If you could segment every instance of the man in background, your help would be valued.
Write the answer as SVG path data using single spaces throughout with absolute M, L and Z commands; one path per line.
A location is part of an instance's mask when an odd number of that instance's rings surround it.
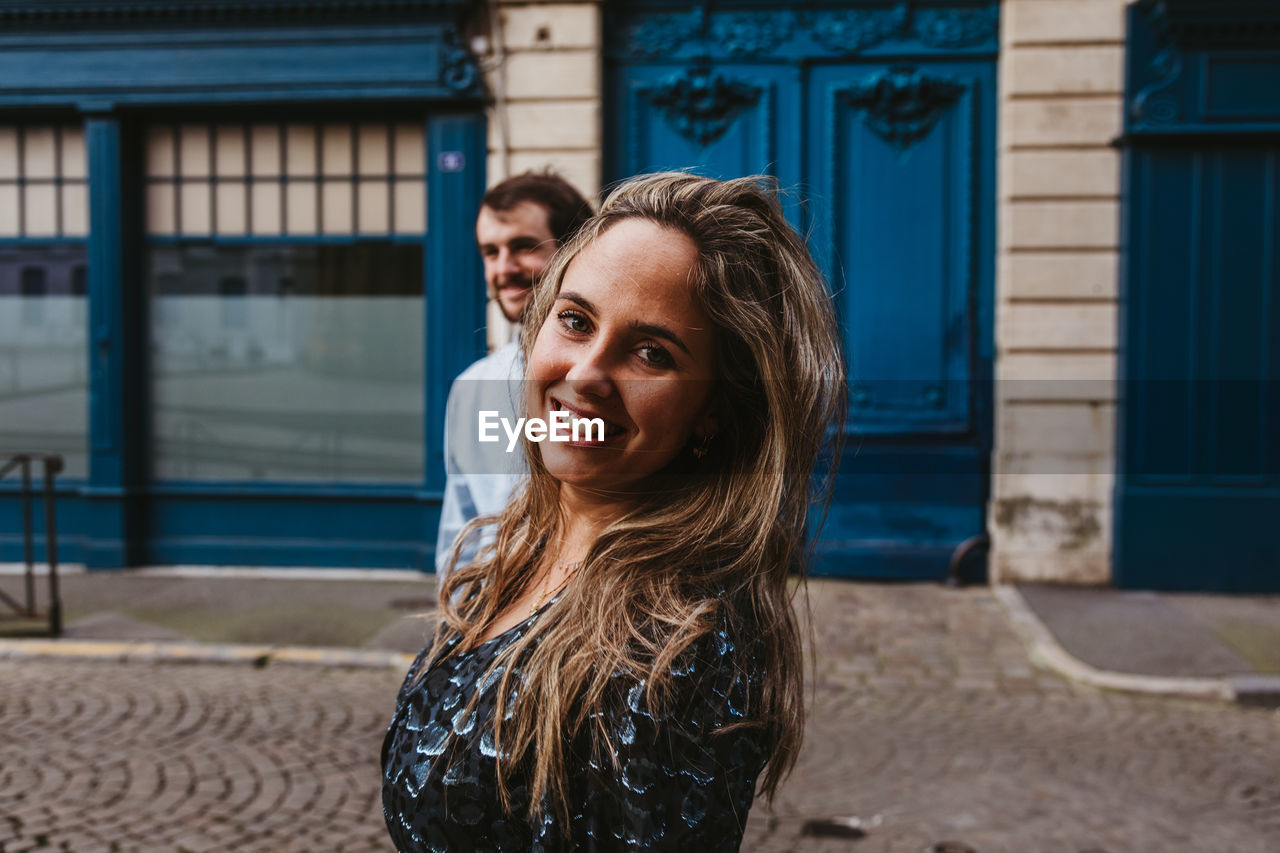
M 487 450 L 480 454 L 476 441 L 478 411 L 497 411 L 509 419 L 519 416 L 520 384 L 524 372 L 518 346 L 519 326 L 533 289 L 558 247 L 572 237 L 592 213 L 589 203 L 573 186 L 555 174 L 530 172 L 508 178 L 485 192 L 476 221 L 476 238 L 481 253 L 487 294 L 508 321 L 518 325 L 514 340 L 468 367 L 455 381 L 448 397 L 444 454 L 447 477 L 436 547 L 436 572 L 441 576 L 447 569 L 455 537 L 472 518 L 501 513 L 525 468 L 521 454 Z M 479 542 L 473 539 L 459 557 L 458 565 L 464 565 L 476 552 Z

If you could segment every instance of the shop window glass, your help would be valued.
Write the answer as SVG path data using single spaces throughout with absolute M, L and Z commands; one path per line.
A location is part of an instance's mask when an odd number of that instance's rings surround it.
M 423 475 L 423 238 L 427 227 L 424 125 L 395 123 L 288 122 L 277 124 L 164 125 L 150 128 L 147 140 L 147 214 L 152 330 L 153 469 L 159 478 L 173 480 L 420 483 Z
M 61 452 L 66 462 L 66 476 L 87 476 L 87 374 L 86 323 L 87 259 L 85 240 L 88 230 L 87 189 L 88 173 L 83 128 L 71 125 L 0 125 L 0 454 L 19 451 Z
M 46 269 L 42 266 L 28 266 L 22 268 L 20 279 L 20 295 L 22 299 L 23 319 L 24 325 L 30 328 L 40 326 L 44 320 L 45 302 L 44 298 L 47 294 Z

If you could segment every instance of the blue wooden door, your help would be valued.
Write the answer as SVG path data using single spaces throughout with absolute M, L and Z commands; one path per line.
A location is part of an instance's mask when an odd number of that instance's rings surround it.
M 1212 21 L 1202 21 L 1188 4 L 1173 3 L 1166 9 L 1130 10 L 1126 151 L 1126 273 L 1122 279 L 1122 374 L 1115 558 L 1116 583 L 1131 588 L 1280 593 L 1280 345 L 1280 114 L 1280 48 L 1254 24 L 1274 11 L 1240 6 Z
M 1280 351 L 1280 289 L 1276 281 L 1276 263 L 1280 258 L 1280 147 L 1177 148 L 1147 151 L 1135 156 L 1129 181 L 1133 195 L 1131 261 L 1126 304 L 1126 376 L 1122 432 L 1124 450 L 1117 533 L 1116 576 L 1119 585 L 1134 588 L 1239 591 L 1280 591 Z
M 719 177 L 769 172 L 786 188 L 788 211 L 830 279 L 841 325 L 850 378 L 846 447 L 819 550 L 819 571 L 864 577 L 941 578 L 956 545 L 984 531 L 991 432 L 991 335 L 995 121 L 995 7 L 989 4 L 884 8 L 867 4 L 782 4 L 765 11 L 759 5 L 705 4 L 680 12 L 639 3 L 615 5 L 610 23 L 608 162 L 612 178 L 658 169 L 687 168 Z

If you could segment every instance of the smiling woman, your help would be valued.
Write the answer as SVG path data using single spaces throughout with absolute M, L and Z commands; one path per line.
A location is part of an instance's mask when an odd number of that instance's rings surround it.
M 676 173 L 638 178 L 616 189 L 597 216 L 553 258 L 527 312 L 521 342 L 527 367 L 526 414 L 533 419 L 598 419 L 606 425 L 602 440 L 524 443 L 531 477 L 500 517 L 473 524 L 497 523 L 497 538 L 470 564 L 450 572 L 440 590 L 441 626 L 406 678 L 383 749 L 384 807 L 390 832 L 400 850 L 677 850 L 694 843 L 712 850 L 737 850 L 757 784 L 771 797 L 794 761 L 803 729 L 803 663 L 789 576 L 806 568 L 810 477 L 827 433 L 839 416 L 844 377 L 829 297 L 817 269 L 762 178 L 722 182 Z
M 541 448 L 542 464 L 562 484 L 562 493 L 590 504 L 626 500 L 630 491 L 646 488 L 646 478 L 666 467 L 694 435 L 703 442 L 717 431 L 711 403 L 715 337 L 712 322 L 695 297 L 690 281 L 699 254 L 690 236 L 646 219 L 630 219 L 619 222 L 581 250 L 566 272 L 550 316 L 537 334 L 528 363 L 527 406 L 531 412 L 571 411 L 579 417 L 604 419 L 609 438 L 598 445 L 551 445 Z M 590 495 L 575 494 L 585 488 Z

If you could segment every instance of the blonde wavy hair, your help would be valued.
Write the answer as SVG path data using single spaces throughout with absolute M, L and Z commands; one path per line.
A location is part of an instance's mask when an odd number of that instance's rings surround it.
M 719 430 L 704 459 L 681 453 L 629 509 L 603 531 L 562 593 L 522 637 L 499 654 L 487 673 L 500 678 L 493 721 L 501 798 L 508 809 L 516 766 L 529 793 L 531 818 L 550 805 L 562 818 L 570 814 L 567 746 L 588 727 L 596 756 L 615 754 L 604 721 L 612 674 L 623 672 L 645 685 L 651 708 L 666 702 L 670 668 L 684 650 L 720 625 L 759 648 L 765 675 L 759 706 L 748 710 L 745 724 L 762 727 L 773 750 L 760 783 L 770 800 L 793 765 L 802 740 L 804 712 L 802 644 L 788 576 L 804 573 L 809 557 L 808 508 L 826 492 L 811 476 L 825 441 L 839 437 L 845 374 L 830 297 L 808 250 L 784 218 L 772 179 L 757 177 L 718 181 L 678 172 L 633 178 L 614 189 L 598 213 L 555 255 L 537 288 L 519 341 L 527 364 L 536 336 L 550 314 L 567 268 L 584 248 L 621 220 L 639 218 L 685 233 L 699 250 L 692 282 L 696 298 L 714 322 L 716 377 L 712 400 Z M 497 519 L 497 538 L 468 566 L 450 570 L 438 593 L 442 622 L 427 660 L 435 660 L 453 640 L 458 651 L 477 646 L 494 620 L 531 587 L 544 549 L 561 528 L 557 482 L 542 465 L 536 444 L 525 443 L 531 477 Z M 474 520 L 459 538 L 451 561 L 456 564 L 462 541 L 494 517 Z

